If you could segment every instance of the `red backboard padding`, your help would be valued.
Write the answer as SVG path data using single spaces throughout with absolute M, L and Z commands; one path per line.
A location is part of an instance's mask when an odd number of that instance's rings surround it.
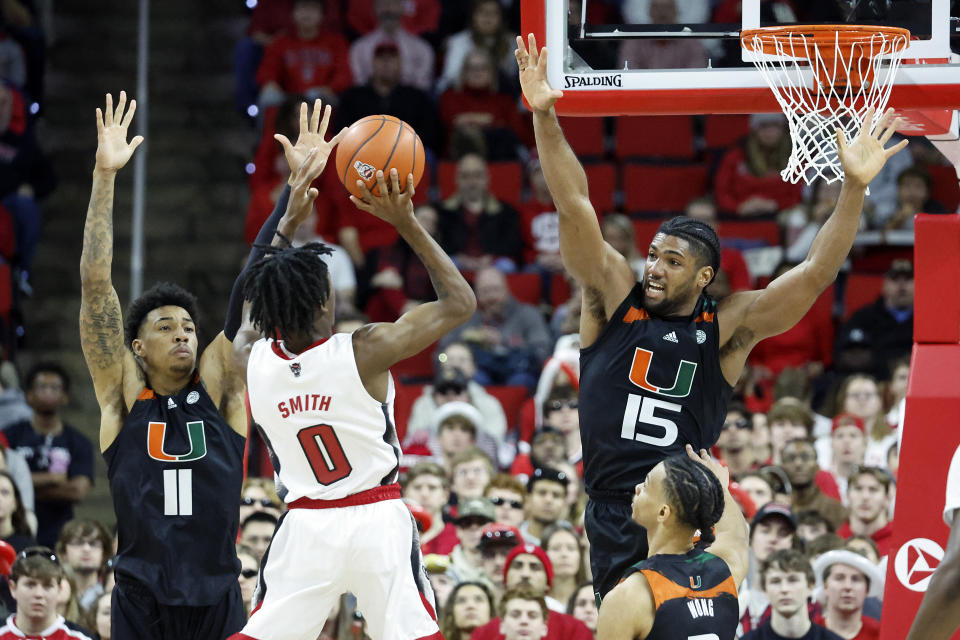
M 928 166 L 927 169 L 932 179 L 931 197 L 942 205 L 948 211 L 956 211 L 960 202 L 960 185 L 958 185 L 958 177 L 954 166 Z
M 706 193 L 708 181 L 707 166 L 700 164 L 673 166 L 666 166 L 647 164 L 628 164 L 624 166 L 622 183 L 624 187 L 625 209 L 631 212 L 682 212 L 689 201 Z
M 955 344 L 960 342 L 960 216 L 920 214 L 915 218 L 915 299 L 914 340 L 918 343 L 938 343 Z
M 881 640 L 901 640 L 905 638 L 924 594 L 907 587 L 905 583 L 915 586 L 937 568 L 937 561 L 922 566 L 916 562 L 918 545 L 928 553 L 946 547 L 949 531 L 942 519 L 947 474 L 951 459 L 960 441 L 957 419 L 960 414 L 960 389 L 953 374 L 960 369 L 960 344 L 915 344 L 913 348 L 899 463 L 897 492 L 892 543 L 888 559 L 885 586 Z
M 407 425 L 414 402 L 420 396 L 425 385 L 421 384 L 411 384 L 409 385 L 397 383 L 394 405 L 394 412 L 395 424 L 400 442 L 403 442 L 407 429 Z
M 601 215 L 606 212 L 614 210 L 614 197 L 617 186 L 617 169 L 614 163 L 597 163 L 593 164 L 585 164 L 584 169 L 588 180 L 589 196 L 590 200 L 597 213 Z
M 694 158 L 693 116 L 683 115 L 668 115 L 664 116 L 646 116 L 620 117 L 616 119 L 615 130 L 615 154 L 618 158 L 649 157 L 689 160 Z

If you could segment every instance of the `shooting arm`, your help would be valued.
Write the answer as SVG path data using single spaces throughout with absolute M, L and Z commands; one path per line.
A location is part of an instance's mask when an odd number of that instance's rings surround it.
M 361 377 L 371 376 L 386 370 L 395 363 L 418 353 L 470 318 L 476 307 L 476 300 L 472 290 L 452 261 L 413 216 L 412 204 L 406 217 L 395 225 L 401 236 L 411 247 L 427 269 L 438 300 L 419 305 L 407 312 L 395 322 L 368 325 L 356 332 L 354 341 Z
M 739 586 L 746 576 L 749 565 L 749 528 L 738 504 L 727 487 L 724 487 L 724 510 L 722 516 L 715 526 L 716 536 L 715 542 L 709 547 L 708 551 L 721 558 L 727 563 L 735 582 Z

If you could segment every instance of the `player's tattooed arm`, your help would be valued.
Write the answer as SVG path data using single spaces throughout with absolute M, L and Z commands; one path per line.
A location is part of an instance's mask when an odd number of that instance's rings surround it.
M 98 398 L 102 407 L 113 401 L 122 382 L 123 364 L 125 356 L 121 308 L 111 277 L 113 250 L 113 203 L 116 172 L 126 164 L 133 152 L 143 139 L 139 135 L 128 143 L 126 139 L 128 128 L 136 108 L 135 100 L 126 109 L 126 94 L 121 92 L 118 104 L 114 110 L 111 94 L 106 96 L 105 110 L 96 109 L 98 140 L 92 190 L 85 223 L 80 267 L 81 287 L 80 333 L 83 352 L 93 379 Z
M 364 195 L 362 199 L 350 196 L 356 206 L 392 224 L 420 259 L 427 270 L 437 295 L 437 300 L 417 306 L 406 313 L 395 322 L 368 325 L 354 333 L 354 347 L 362 379 L 384 372 L 395 363 L 418 353 L 470 318 L 477 306 L 473 291 L 452 261 L 415 218 L 411 199 L 414 193 L 413 175 L 408 175 L 405 190 L 400 193 L 399 178 L 396 170 L 391 170 L 389 190 L 383 172 L 377 171 L 377 180 L 380 196 L 373 196 L 360 180 L 358 186 Z

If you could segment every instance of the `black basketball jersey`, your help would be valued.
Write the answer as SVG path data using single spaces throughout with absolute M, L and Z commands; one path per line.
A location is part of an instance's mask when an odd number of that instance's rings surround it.
M 724 560 L 698 547 L 684 554 L 658 554 L 636 564 L 625 572 L 624 579 L 637 572 L 644 574 L 654 596 L 655 612 L 653 625 L 645 640 L 672 640 L 692 638 L 701 638 L 705 640 L 734 640 L 739 622 L 739 607 L 736 584 Z
M 241 567 L 235 552 L 245 439 L 229 426 L 195 375 L 193 381 L 175 395 L 161 396 L 148 387 L 142 391 L 110 447 L 104 453 L 118 525 L 118 554 L 115 571 L 145 584 L 160 603 L 171 605 L 208 606 L 219 602 L 230 587 L 235 584 Z
M 711 447 L 717 441 L 733 389 L 723 377 L 719 360 L 719 335 L 715 300 L 702 294 L 691 316 L 658 318 L 650 315 L 642 308 L 643 284 L 638 282 L 615 312 L 594 343 L 580 352 L 579 412 L 584 464 L 584 480 L 589 495 L 595 499 L 629 500 L 635 488 L 655 465 L 665 458 L 683 452 L 687 442 L 697 449 Z

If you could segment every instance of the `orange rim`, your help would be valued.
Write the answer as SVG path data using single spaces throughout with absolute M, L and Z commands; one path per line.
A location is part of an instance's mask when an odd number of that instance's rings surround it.
M 776 44 L 793 43 L 793 51 L 800 52 L 811 43 L 818 48 L 824 45 L 828 48 L 836 44 L 850 45 L 860 42 L 867 43 L 879 34 L 892 43 L 893 48 L 891 52 L 898 52 L 903 50 L 910 38 L 909 30 L 897 27 L 834 24 L 832 25 L 797 25 L 766 27 L 743 30 L 741 34 L 741 46 L 754 53 L 776 55 L 780 52 Z M 821 55 L 827 55 L 826 51 L 821 51 Z

